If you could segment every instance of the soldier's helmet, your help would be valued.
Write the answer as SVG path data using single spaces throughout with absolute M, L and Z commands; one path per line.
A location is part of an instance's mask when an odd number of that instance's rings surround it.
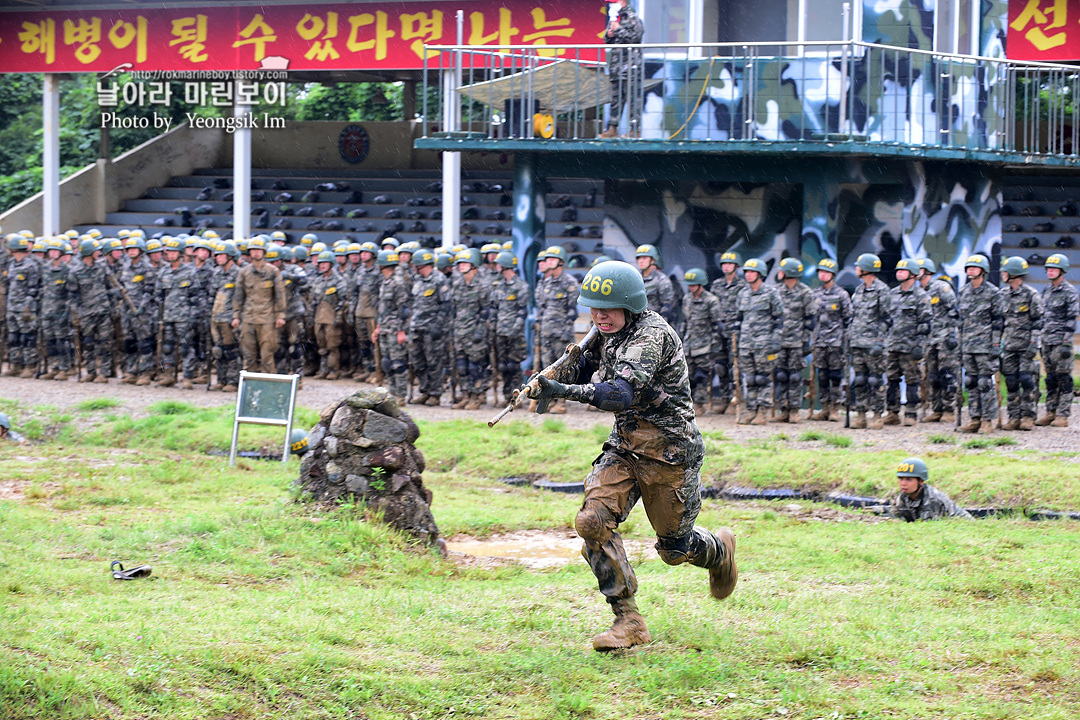
M 182 253 L 186 250 L 187 244 L 184 239 L 176 237 L 172 237 L 165 240 L 163 247 L 165 251 L 173 251 Z
M 918 478 L 924 482 L 928 482 L 928 469 L 926 464 L 921 458 L 915 457 L 910 457 L 901 461 L 897 468 L 896 473 L 897 477 L 914 477 Z
M 130 234 L 145 238 L 145 232 L 140 228 L 136 228 L 132 230 L 131 229 Z M 93 231 L 90 231 L 90 234 L 93 235 Z M 100 237 L 100 232 L 99 235 Z
M 359 255 L 362 250 L 360 243 L 349 243 L 347 248 L 347 252 L 350 256 L 354 254 Z
M 152 239 L 146 242 L 146 249 L 147 253 L 151 253 L 158 252 L 162 251 L 163 247 L 161 241 L 156 239 Z
M 105 238 L 100 241 L 102 244 L 102 250 L 105 252 L 110 252 L 114 250 L 122 250 L 124 247 L 123 241 L 118 238 Z
M 399 263 L 399 257 L 396 250 L 383 250 L 379 252 L 376 263 L 378 267 L 383 268 L 381 267 L 397 266 Z
M 121 239 L 125 239 L 131 236 L 132 232 L 131 230 L 126 228 L 121 228 L 117 233 L 117 237 Z M 89 236 L 92 238 L 93 240 L 93 236 Z
M 24 236 L 20 235 L 16 235 L 8 238 L 8 249 L 13 252 L 18 251 L 28 252 L 32 245 L 32 241 Z
M 787 277 L 800 278 L 803 272 L 803 263 L 798 259 L 793 257 L 783 258 L 780 264 L 780 269 L 785 275 Z
M 290 453 L 297 455 L 303 455 L 309 450 L 309 442 L 308 433 L 301 428 L 294 428 L 290 435 Z
M 902 259 L 897 262 L 893 272 L 900 270 L 907 270 L 913 277 L 918 275 L 919 271 L 919 267 L 916 261 L 911 259 Z
M 1006 259 L 1001 266 L 1001 270 L 1014 277 L 1018 277 L 1027 275 L 1029 271 L 1029 267 L 1027 261 L 1017 255 Z
M 334 263 L 334 253 L 329 250 L 323 250 L 317 254 L 317 263 Z
M 634 314 L 644 312 L 648 303 L 643 279 L 637 268 L 627 263 L 618 261 L 609 261 L 597 265 L 589 270 L 582 282 L 579 300 L 579 304 L 589 308 L 606 309 L 622 308 Z
M 135 236 L 129 236 L 124 242 L 124 250 L 134 248 L 142 252 L 146 252 L 147 246 L 145 242 L 141 237 Z
M 456 254 L 454 260 L 455 264 L 460 263 L 468 263 L 478 268 L 482 263 L 479 249 L 475 248 L 466 248 Z
M 102 232 L 96 228 L 92 228 L 86 232 L 94 239 L 98 239 L 102 237 Z
M 603 262 L 607 262 L 613 260 L 610 256 L 601 254 L 594 259 L 590 265 L 590 267 L 594 267 L 599 264 Z
M 420 249 L 415 254 L 412 261 L 413 261 L 414 266 L 419 267 L 435 264 L 435 255 L 430 249 Z
M 10 430 L 11 424 L 10 426 L 10 421 L 7 415 L 1 412 L 0 413 L 0 427 L 5 429 Z
M 936 265 L 934 261 L 928 258 L 921 258 L 916 260 L 916 263 L 921 270 L 926 270 L 930 275 L 936 273 Z
M 830 258 L 822 258 L 817 265 L 817 270 L 831 273 L 835 276 L 838 272 L 839 268 L 837 261 Z
M 1069 271 L 1070 267 L 1069 258 L 1065 255 L 1060 253 L 1056 253 L 1049 256 L 1044 262 L 1044 268 L 1059 268 L 1063 274 Z
M 266 248 L 265 259 L 268 261 L 276 261 L 281 259 L 280 246 L 275 243 L 270 243 Z
M 702 268 L 692 268 L 684 273 L 684 281 L 689 285 L 707 285 L 708 279 L 707 273 Z
M 410 241 L 399 245 L 398 250 L 399 254 L 403 252 L 414 254 L 420 249 L 419 243 L 414 241 Z
M 881 272 L 882 268 L 882 263 L 880 257 L 872 253 L 863 253 L 858 256 L 855 264 L 857 268 L 865 273 L 869 273 L 876 274 Z
M 565 248 L 557 245 L 554 245 L 547 248 L 545 252 L 548 258 L 555 258 L 559 260 L 564 264 L 566 264 L 568 260 L 568 254 Z
M 395 249 L 399 248 L 400 242 L 395 238 L 391 237 L 387 237 L 380 241 L 380 246 L 384 248 L 388 245 Z
M 512 239 L 502 243 L 501 248 L 504 251 L 510 251 L 512 252 L 514 248 Z
M 753 271 L 759 274 L 763 279 L 768 273 L 767 263 L 757 258 L 752 258 L 745 261 L 741 269 L 744 273 L 747 271 Z
M 207 241 L 211 240 L 215 240 L 219 239 L 219 235 L 216 231 L 211 229 L 207 229 L 202 233 L 202 237 Z M 277 234 L 281 234 L 284 240 L 284 233 L 276 233 L 272 236 L 276 238 Z
M 234 242 L 230 241 L 223 241 L 218 247 L 216 253 L 219 254 L 225 254 L 234 259 L 239 258 L 240 254 L 239 250 Z
M 651 257 L 654 261 L 659 262 L 660 258 L 659 252 L 655 246 L 650 244 L 644 244 L 637 247 L 635 254 L 635 258 L 646 257 Z
M 335 257 L 346 257 L 349 253 L 349 247 L 348 242 L 344 244 L 335 244 L 333 251 Z
M 361 252 L 370 252 L 374 255 L 377 255 L 379 248 L 375 243 L 370 241 L 365 242 L 360 244 L 360 248 Z
M 282 231 L 278 230 L 271 233 L 271 238 L 276 241 L 279 241 L 283 243 L 287 241 L 287 235 Z M 209 232 L 205 235 L 209 236 Z M 216 232 L 215 235 L 216 238 Z
M 311 247 L 314 243 L 318 242 L 318 236 L 314 233 L 306 233 L 301 237 L 300 242 L 301 245 Z
M 293 261 L 306 262 L 310 256 L 307 248 L 301 245 L 292 248 Z
M 33 240 L 34 236 L 33 232 L 27 229 L 23 229 L 18 232 L 20 236 Z
M 481 255 L 485 256 L 490 253 L 498 253 L 502 251 L 502 246 L 498 243 L 485 243 L 481 248 Z
M 503 251 L 497 255 L 496 262 L 502 269 L 515 269 L 518 265 L 518 258 L 511 252 Z
M 326 251 L 326 247 L 325 243 L 319 242 L 315 242 L 311 247 L 310 252 L 314 255 L 318 256 L 320 254 L 324 251 Z
M 278 258 L 285 263 L 289 263 L 292 262 L 293 256 L 293 249 L 288 246 L 277 246 Z
M 441 252 L 437 253 L 436 268 L 441 270 L 452 266 L 453 264 L 454 256 L 449 253 Z
M 267 248 L 267 243 L 262 237 L 258 236 L 250 239 L 247 244 L 247 250 L 250 254 L 251 250 L 259 249 L 265 252 Z
M 721 265 L 729 263 L 734 264 L 738 267 L 741 267 L 743 263 L 742 257 L 739 253 L 731 251 L 722 253 L 719 261 Z
M 984 272 L 989 273 L 990 269 L 989 260 L 984 256 L 980 254 L 970 255 L 964 265 L 965 269 L 971 267 L 976 267 L 980 269 Z
M 467 249 L 465 245 L 461 244 L 457 244 L 450 247 L 451 254 L 455 255 L 463 250 Z
M 93 239 L 87 239 L 80 242 L 79 247 L 80 257 L 86 257 L 90 256 L 99 249 L 99 245 L 97 241 Z

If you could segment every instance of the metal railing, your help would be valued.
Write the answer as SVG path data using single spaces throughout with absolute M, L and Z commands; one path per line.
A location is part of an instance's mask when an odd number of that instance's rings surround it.
M 439 54 L 424 65 L 423 134 L 464 132 L 482 138 L 580 140 L 612 135 L 652 141 L 749 141 L 846 142 L 1076 157 L 1080 149 L 1080 67 L 946 54 L 852 41 L 847 42 L 518 46 L 427 46 Z M 461 103 L 455 127 L 443 127 L 440 122 L 446 102 Z

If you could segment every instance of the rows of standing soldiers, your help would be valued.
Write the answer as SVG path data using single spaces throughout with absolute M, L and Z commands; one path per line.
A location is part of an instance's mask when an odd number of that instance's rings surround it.
M 274 236 L 257 236 L 245 242 L 220 241 L 213 233 L 146 240 L 138 229 L 107 239 L 96 233 L 35 240 L 26 232 L 6 238 L 11 258 L 5 272 L 8 375 L 102 383 L 115 376 L 123 383 L 236 390 L 240 369 L 384 383 L 399 398 L 435 406 L 449 393 L 455 408 L 478 409 L 495 383 L 492 404 L 504 404 L 523 379 L 529 292 L 510 246 L 433 250 L 387 237 L 378 244 L 342 241 L 328 248 L 308 234 L 295 247 Z M 800 260 L 784 258 L 770 283 L 767 263 L 728 252 L 720 257 L 721 275 L 711 282 L 703 269 L 687 270 L 681 309 L 656 247 L 643 244 L 635 253 L 651 308 L 677 327 L 683 340 L 697 414 L 724 414 L 739 405 L 739 423 L 799 422 L 804 404 L 815 421 L 849 417 L 854 428 L 959 421 L 965 389 L 970 413 L 965 432 L 1067 425 L 1072 400 L 1073 334 L 1078 311 L 1076 290 L 1066 279 L 1068 257 L 1052 254 L 1043 265 L 1049 282 L 1040 295 L 1024 282 L 1030 268 L 1021 257 L 1003 261 L 1000 289 L 989 281 L 989 259 L 975 254 L 965 264 L 966 282 L 958 295 L 929 258 L 901 260 L 892 270 L 898 285 L 888 288 L 878 256 L 861 254 L 854 268 L 861 282 L 852 295 L 835 282 L 840 269 L 834 260 L 824 258 L 816 267 L 820 286 L 810 289 Z M 579 283 L 567 270 L 567 250 L 555 245 L 539 254 L 533 351 L 541 368 L 555 361 L 574 339 Z M 1000 383 L 1005 385 L 1007 422 L 998 422 Z M 1041 377 L 1045 377 L 1045 414 L 1036 417 Z M 566 411 L 563 400 L 551 412 Z

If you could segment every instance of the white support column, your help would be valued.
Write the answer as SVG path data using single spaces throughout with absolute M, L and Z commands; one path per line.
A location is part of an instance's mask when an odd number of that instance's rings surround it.
M 59 103 L 59 76 L 55 74 L 44 74 L 43 106 L 43 236 L 52 236 L 60 233 L 59 190 L 59 134 L 60 126 Z
M 442 247 L 448 247 L 458 244 L 460 225 L 461 170 L 461 154 L 457 152 L 443 152 L 442 157 L 443 164 L 442 217 Z M 457 89 L 461 82 L 461 52 L 455 50 L 451 67 L 442 71 L 443 127 L 444 131 L 459 131 L 461 122 L 460 99 Z M 462 44 L 463 34 L 463 11 L 458 10 L 457 15 L 457 44 Z
M 233 205 L 234 209 L 233 228 L 234 239 L 238 241 L 248 239 L 250 230 L 251 180 L 251 130 L 246 125 L 247 116 L 250 115 L 251 106 L 237 103 L 234 106 L 234 116 L 244 121 L 238 121 L 238 129 L 234 132 Z

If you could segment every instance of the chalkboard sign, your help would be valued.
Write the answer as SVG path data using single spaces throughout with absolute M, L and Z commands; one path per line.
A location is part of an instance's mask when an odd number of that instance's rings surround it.
M 284 375 L 241 372 L 237 396 L 237 400 L 229 464 L 234 466 L 235 460 L 238 431 L 240 423 L 284 426 L 286 428 L 282 461 L 287 462 L 289 451 L 289 439 L 291 434 L 298 375 Z

